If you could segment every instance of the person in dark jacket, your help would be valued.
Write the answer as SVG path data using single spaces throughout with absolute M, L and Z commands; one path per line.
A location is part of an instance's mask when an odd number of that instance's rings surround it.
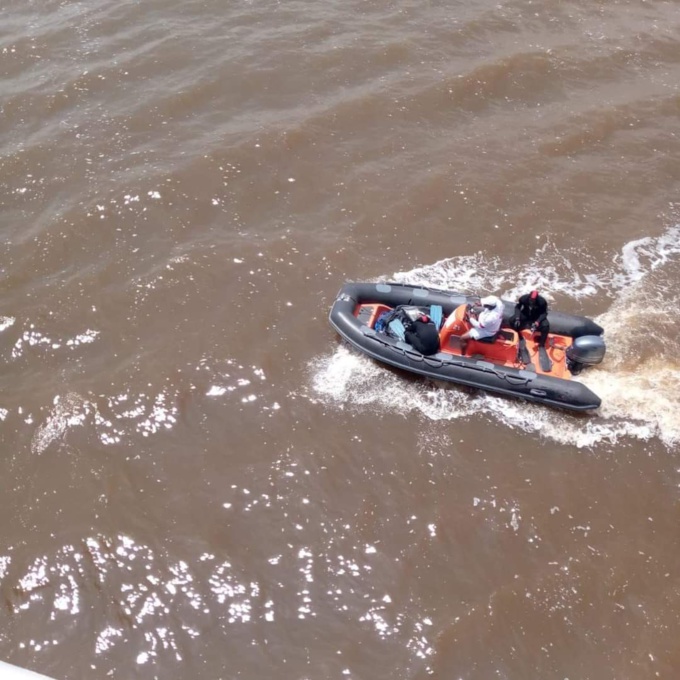
M 411 323 L 405 331 L 405 340 L 415 349 L 424 355 L 429 355 L 436 354 L 440 348 L 439 335 L 436 326 L 427 315 L 422 315 Z
M 531 292 L 521 296 L 516 304 L 512 324 L 513 328 L 518 331 L 528 328 L 533 332 L 539 334 L 539 345 L 544 347 L 546 342 L 549 331 L 549 323 L 547 318 L 548 312 L 548 305 L 546 299 L 539 294 L 537 290 L 532 290 Z

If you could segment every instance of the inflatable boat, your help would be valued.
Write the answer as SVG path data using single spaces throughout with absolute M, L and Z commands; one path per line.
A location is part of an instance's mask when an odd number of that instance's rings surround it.
M 516 306 L 514 302 L 503 300 L 503 325 L 496 335 L 481 341 L 470 339 L 462 354 L 460 337 L 470 328 L 469 314 L 479 303 L 479 298 L 456 292 L 391 283 L 359 283 L 346 283 L 340 290 L 329 314 L 330 324 L 345 341 L 358 350 L 382 363 L 438 381 L 453 383 L 573 411 L 590 411 L 598 408 L 602 401 L 587 386 L 572 378 L 585 368 L 600 363 L 606 354 L 602 327 L 586 317 L 548 311 L 550 331 L 545 345 L 540 345 L 530 328 L 518 332 L 509 326 Z M 439 352 L 424 356 L 407 342 L 404 329 L 408 327 L 408 319 L 426 315 L 430 323 L 435 323 L 439 337 Z

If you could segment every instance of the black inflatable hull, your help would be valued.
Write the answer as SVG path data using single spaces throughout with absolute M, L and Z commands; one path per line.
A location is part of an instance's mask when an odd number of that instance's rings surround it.
M 462 304 L 479 299 L 454 292 L 415 287 L 392 283 L 347 283 L 341 289 L 329 313 L 329 322 L 341 337 L 354 347 L 376 360 L 404 370 L 433 379 L 454 383 L 572 411 L 590 411 L 598 408 L 602 400 L 581 382 L 536 373 L 528 370 L 500 365 L 473 357 L 459 356 L 441 352 L 432 356 L 424 356 L 402 341 L 379 332 L 362 323 L 353 313 L 359 303 L 378 303 L 391 306 L 404 305 L 430 306 L 441 305 L 446 316 Z M 603 329 L 589 318 L 550 311 L 549 318 L 551 332 L 575 338 L 588 335 L 602 335 Z M 514 303 L 504 300 L 505 322 L 509 322 L 514 312 Z

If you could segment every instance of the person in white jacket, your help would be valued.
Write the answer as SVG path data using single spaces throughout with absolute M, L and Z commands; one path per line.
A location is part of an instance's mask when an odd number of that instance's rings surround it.
M 465 355 L 467 347 L 470 338 L 477 340 L 491 337 L 497 334 L 501 327 L 503 319 L 503 302 L 497 297 L 492 295 L 481 299 L 482 310 L 477 314 L 472 310 L 469 316 L 469 322 L 472 328 L 461 336 L 461 354 Z

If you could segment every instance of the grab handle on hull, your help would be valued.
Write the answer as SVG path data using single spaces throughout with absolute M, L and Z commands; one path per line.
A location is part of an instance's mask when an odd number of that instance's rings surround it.
M 525 377 L 506 374 L 500 372 L 496 374 L 503 378 L 512 385 L 516 386 L 528 384 L 531 379 Z

